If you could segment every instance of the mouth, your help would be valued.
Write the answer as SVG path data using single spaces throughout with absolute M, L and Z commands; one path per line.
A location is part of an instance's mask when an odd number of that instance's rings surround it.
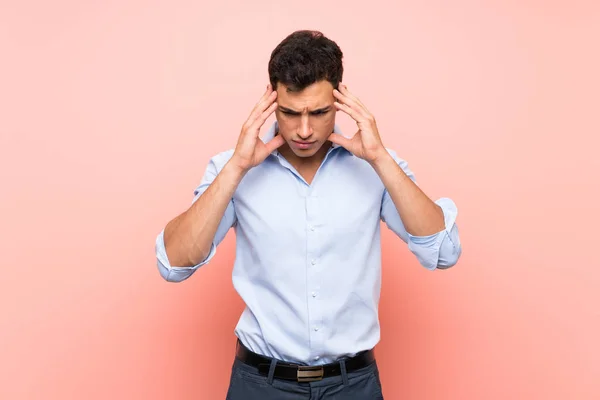
M 313 146 L 316 142 L 316 141 L 311 142 L 307 142 L 301 141 L 292 140 L 292 141 L 297 148 L 302 149 L 307 149 Z

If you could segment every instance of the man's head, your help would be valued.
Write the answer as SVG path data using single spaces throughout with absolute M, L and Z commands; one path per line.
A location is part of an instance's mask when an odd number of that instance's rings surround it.
M 343 76 L 342 52 L 336 43 L 325 37 L 322 33 L 314 31 L 297 31 L 285 38 L 272 52 L 268 67 L 270 81 L 277 94 L 278 107 L 276 114 L 279 127 L 279 133 L 296 156 L 304 158 L 314 156 L 326 141 L 334 129 L 336 110 L 334 103 L 333 89 L 337 87 Z

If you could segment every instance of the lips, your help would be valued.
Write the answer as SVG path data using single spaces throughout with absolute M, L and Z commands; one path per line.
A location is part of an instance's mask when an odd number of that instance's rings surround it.
M 295 147 L 299 149 L 308 149 L 312 147 L 316 142 L 309 142 L 293 141 Z

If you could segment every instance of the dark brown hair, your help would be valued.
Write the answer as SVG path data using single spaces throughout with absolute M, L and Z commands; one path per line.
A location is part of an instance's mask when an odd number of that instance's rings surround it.
M 274 90 L 279 82 L 285 84 L 290 91 L 301 91 L 309 85 L 322 80 L 328 80 L 335 89 L 342 79 L 343 71 L 342 59 L 343 53 L 337 44 L 318 31 L 306 30 L 301 30 L 292 33 L 283 40 L 272 52 L 268 67 L 269 78 Z

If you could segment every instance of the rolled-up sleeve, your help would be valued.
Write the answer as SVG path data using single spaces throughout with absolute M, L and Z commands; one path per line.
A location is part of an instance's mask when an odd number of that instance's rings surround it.
M 233 201 L 231 199 L 219 224 L 208 255 L 205 259 L 196 265 L 185 267 L 171 265 L 167 255 L 164 240 L 164 229 L 160 232 L 156 238 L 155 249 L 158 269 L 162 277 L 169 282 L 180 282 L 189 278 L 197 269 L 206 264 L 216 255 L 217 247 L 224 238 L 231 227 L 235 225 L 237 219 Z M 210 185 L 227 162 L 231 156 L 231 152 L 224 152 L 212 158 L 207 166 L 206 171 L 199 186 L 194 191 L 194 197 L 191 204 L 197 201 Z
M 184 267 L 172 266 L 169 261 L 166 252 L 164 242 L 164 230 L 162 230 L 156 239 L 156 251 L 157 263 L 160 274 L 166 281 L 173 282 L 180 282 L 188 278 L 200 267 L 208 263 L 216 253 L 216 244 L 213 242 L 211 246 L 210 252 L 206 259 L 196 265 L 188 267 Z
M 436 204 L 441 207 L 444 214 L 445 224 L 445 228 L 441 231 L 432 235 L 424 236 L 415 236 L 408 233 L 408 246 L 411 251 L 425 268 L 433 270 L 437 268 L 444 269 L 451 267 L 457 263 L 462 251 L 459 237 L 458 228 L 456 224 L 457 208 L 454 202 L 448 198 L 442 198 L 435 201 Z
M 457 263 L 462 251 L 456 219 L 458 214 L 457 205 L 449 198 L 440 198 L 434 202 L 443 210 L 445 225 L 444 229 L 434 234 L 426 236 L 414 236 L 407 232 L 399 214 L 388 192 L 384 189 L 381 211 L 381 218 L 393 232 L 408 244 L 408 248 L 416 257 L 421 265 L 430 270 L 450 268 Z M 407 175 L 416 183 L 414 173 L 410 170 L 406 161 L 401 159 L 392 151 L 388 150 L 392 156 Z

